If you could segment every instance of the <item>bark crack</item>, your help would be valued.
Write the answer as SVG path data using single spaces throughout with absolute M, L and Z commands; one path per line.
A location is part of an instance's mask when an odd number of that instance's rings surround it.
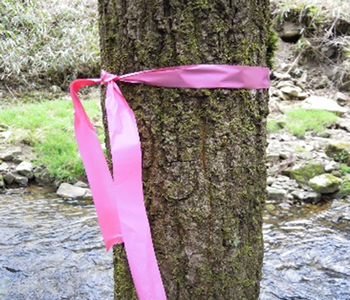
M 207 122 L 203 117 L 202 122 L 201 135 L 201 154 L 202 166 L 204 175 L 205 183 L 208 193 L 207 197 L 209 201 L 208 229 L 207 246 L 206 253 L 207 251 L 207 265 L 212 264 L 213 260 L 212 259 L 212 249 L 213 243 L 212 239 L 213 235 L 213 195 L 212 188 L 210 182 L 209 174 L 207 164 L 206 146 L 207 144 Z M 209 284 L 207 284 L 207 290 L 206 295 L 208 296 L 212 294 L 210 292 L 213 287 Z M 213 270 L 213 266 L 209 266 L 211 267 L 207 269 Z

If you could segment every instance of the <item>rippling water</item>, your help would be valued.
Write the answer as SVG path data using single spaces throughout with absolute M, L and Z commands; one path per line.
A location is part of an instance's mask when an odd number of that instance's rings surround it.
M 1 219 L 0 228 L 0 298 L 4 300 L 31 299 L 36 300 L 75 299 L 113 299 L 112 254 L 105 251 L 102 239 L 100 235 L 95 213 L 92 203 L 73 200 L 63 200 L 40 190 L 36 190 L 22 194 L 24 190 L 11 190 L 12 194 L 6 195 L 0 195 L 0 215 Z
M 350 300 L 350 203 L 345 200 L 340 201 L 336 200 L 332 202 L 328 202 L 321 205 L 307 205 L 285 209 L 277 207 L 275 211 L 265 212 L 264 223 L 264 230 L 265 250 L 261 296 L 260 300 L 275 300 L 279 299 L 290 300 L 294 299 L 317 300 Z
M 113 299 L 112 253 L 106 253 L 99 230 L 92 201 L 72 200 L 64 200 L 39 188 L 33 188 L 29 190 L 11 190 L 11 194 L 0 194 L 0 299 L 9 300 L 38 300 L 75 299 L 104 300 Z M 294 299 L 317 300 L 350 300 L 350 229 L 349 224 L 350 202 L 345 201 L 329 202 L 319 206 L 306 205 L 299 207 L 288 207 L 274 203 L 275 207 L 266 212 L 264 218 L 265 257 L 264 261 L 262 286 L 260 300 Z

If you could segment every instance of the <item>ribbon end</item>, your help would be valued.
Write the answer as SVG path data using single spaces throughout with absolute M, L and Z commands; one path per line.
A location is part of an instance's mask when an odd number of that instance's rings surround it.
M 121 235 L 119 235 L 115 237 L 111 239 L 110 239 L 107 241 L 105 241 L 105 245 L 106 251 L 107 252 L 111 249 L 114 244 L 119 244 L 123 243 L 123 239 Z

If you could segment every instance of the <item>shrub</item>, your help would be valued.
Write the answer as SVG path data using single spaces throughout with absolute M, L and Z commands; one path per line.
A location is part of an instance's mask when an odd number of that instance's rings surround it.
M 36 89 L 42 86 L 57 86 L 65 89 L 75 77 L 96 77 L 99 72 L 99 53 L 97 19 L 97 1 L 89 0 L 55 0 L 51 1 L 37 0 L 26 0 L 22 1 L 12 0 L 2 0 L 0 4 L 0 54 L 0 80 L 10 88 L 26 90 L 31 89 Z

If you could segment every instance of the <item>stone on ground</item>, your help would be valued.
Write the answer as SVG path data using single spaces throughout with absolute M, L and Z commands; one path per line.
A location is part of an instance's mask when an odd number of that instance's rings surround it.
M 57 191 L 57 193 L 60 197 L 67 198 L 82 198 L 84 197 L 86 193 L 86 189 L 85 188 L 77 187 L 67 183 L 62 183 Z
M 323 194 L 330 194 L 335 192 L 339 189 L 342 182 L 342 180 L 330 174 L 323 174 L 313 178 L 309 180 L 309 185 L 315 192 Z

